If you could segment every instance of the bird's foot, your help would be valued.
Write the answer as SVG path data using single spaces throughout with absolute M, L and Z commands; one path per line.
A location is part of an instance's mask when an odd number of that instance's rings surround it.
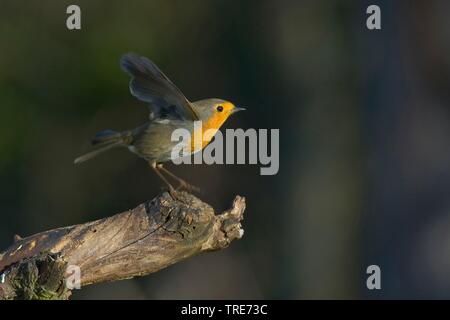
M 168 191 L 169 194 L 173 199 L 178 200 L 179 200 L 179 192 L 174 188 L 169 188 Z

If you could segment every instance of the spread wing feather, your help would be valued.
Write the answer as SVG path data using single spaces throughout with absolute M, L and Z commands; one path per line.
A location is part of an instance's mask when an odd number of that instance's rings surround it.
M 150 103 L 151 118 L 163 118 L 181 120 L 198 120 L 198 116 L 187 99 L 182 93 L 170 80 L 152 61 L 145 57 L 142 57 L 134 53 L 128 53 L 122 56 L 120 63 L 123 70 L 131 76 L 129 87 L 132 95 L 142 101 Z

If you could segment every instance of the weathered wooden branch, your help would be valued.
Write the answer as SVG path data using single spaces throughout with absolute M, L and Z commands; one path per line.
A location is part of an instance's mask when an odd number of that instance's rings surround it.
M 50 230 L 25 238 L 15 237 L 16 242 L 0 254 L 0 299 L 67 299 L 72 292 L 66 285 L 68 277 L 76 275 L 72 271 L 79 267 L 81 286 L 97 283 L 125 279 L 149 274 L 199 253 L 226 248 L 232 240 L 240 238 L 243 234 L 240 222 L 243 218 L 245 207 L 245 199 L 237 195 L 231 208 L 219 215 L 215 215 L 213 208 L 189 193 L 180 192 L 174 197 L 165 192 L 149 202 L 140 205 L 134 209 L 100 220 L 79 225 Z

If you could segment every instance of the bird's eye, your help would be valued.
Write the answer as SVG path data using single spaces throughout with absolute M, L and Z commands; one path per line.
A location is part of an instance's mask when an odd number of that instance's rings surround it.
M 216 107 L 216 109 L 218 112 L 222 112 L 223 110 L 223 106 L 220 105 Z

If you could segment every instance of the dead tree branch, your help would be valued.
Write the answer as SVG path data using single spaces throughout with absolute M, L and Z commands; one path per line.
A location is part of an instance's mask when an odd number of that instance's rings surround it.
M 151 201 L 140 205 L 133 209 L 107 218 L 83 224 L 46 231 L 26 238 L 15 237 L 16 242 L 0 254 L 0 299 L 67 299 L 71 293 L 66 284 L 71 268 L 80 268 L 81 286 L 102 282 L 115 281 L 149 274 L 199 253 L 226 248 L 235 239 L 240 238 L 243 234 L 240 222 L 243 218 L 245 207 L 245 199 L 237 195 L 231 208 L 219 215 L 215 215 L 213 208 L 189 193 L 181 192 L 174 198 L 168 193 L 163 193 Z

